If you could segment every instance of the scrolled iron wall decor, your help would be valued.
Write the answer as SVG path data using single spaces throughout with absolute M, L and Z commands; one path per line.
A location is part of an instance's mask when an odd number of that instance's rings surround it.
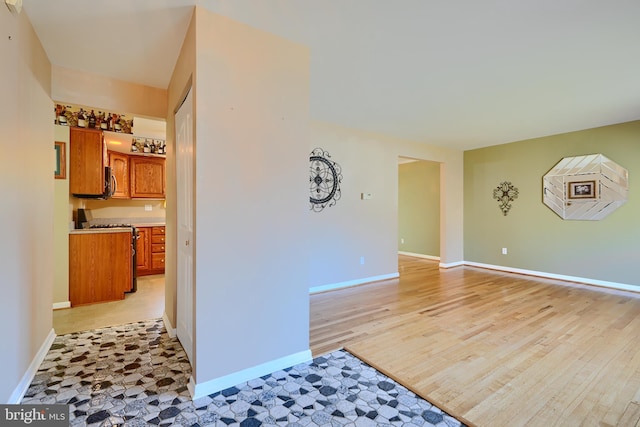
M 334 206 L 341 196 L 340 184 L 342 180 L 341 166 L 331 159 L 330 154 L 321 148 L 315 148 L 310 154 L 310 175 L 309 179 L 310 189 L 310 209 L 315 212 L 320 212 L 326 207 Z
M 514 187 L 511 182 L 505 181 L 498 185 L 498 187 L 493 190 L 493 198 L 497 200 L 500 208 L 504 216 L 506 216 L 511 208 L 512 207 L 511 203 L 518 197 L 519 192 L 518 188 Z

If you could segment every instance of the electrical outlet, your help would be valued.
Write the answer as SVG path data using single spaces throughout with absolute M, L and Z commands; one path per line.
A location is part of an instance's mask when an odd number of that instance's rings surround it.
M 363 265 L 365 264 L 365 260 L 364 256 L 361 256 L 360 259 L 360 264 Z
M 508 251 L 506 247 L 504 248 L 502 248 L 502 254 L 505 255 L 509 252 Z
M 401 244 L 404 244 L 404 238 L 401 238 Z
M 145 204 L 144 206 L 144 210 L 147 211 L 152 211 L 152 205 L 150 204 Z

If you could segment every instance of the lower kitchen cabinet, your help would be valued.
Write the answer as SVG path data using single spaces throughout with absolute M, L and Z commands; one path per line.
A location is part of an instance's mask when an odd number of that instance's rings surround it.
M 151 227 L 137 227 L 138 237 L 136 247 L 136 258 L 137 275 L 144 275 L 150 268 L 150 253 L 149 249 L 150 241 L 150 235 Z
M 138 227 L 138 231 L 140 238 L 138 239 L 137 266 L 138 266 L 137 275 L 140 276 L 155 274 L 164 274 L 165 270 L 165 226 L 156 226 L 154 227 Z
M 131 232 L 85 232 L 69 235 L 69 294 L 71 306 L 125 299 L 125 294 L 132 288 L 132 269 Z

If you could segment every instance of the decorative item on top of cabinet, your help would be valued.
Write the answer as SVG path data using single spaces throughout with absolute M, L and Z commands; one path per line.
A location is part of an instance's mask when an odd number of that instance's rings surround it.
M 109 151 L 109 163 L 114 179 L 115 187 L 113 190 L 112 198 L 117 199 L 130 199 L 129 161 L 129 156 L 120 152 Z
M 156 226 L 154 227 L 138 227 L 139 238 L 137 245 L 137 275 L 140 276 L 156 274 L 164 274 L 165 270 L 165 226 Z
M 165 199 L 165 159 L 158 157 L 137 156 L 132 155 L 129 160 L 131 184 L 131 189 L 130 194 L 131 198 L 142 198 Z

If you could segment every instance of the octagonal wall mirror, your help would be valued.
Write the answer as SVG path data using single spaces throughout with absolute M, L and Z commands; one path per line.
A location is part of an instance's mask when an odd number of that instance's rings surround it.
M 601 220 L 610 214 L 627 201 L 628 183 L 628 170 L 601 154 L 592 154 L 564 158 L 553 167 L 543 178 L 543 202 L 552 210 L 563 219 L 570 220 Z

